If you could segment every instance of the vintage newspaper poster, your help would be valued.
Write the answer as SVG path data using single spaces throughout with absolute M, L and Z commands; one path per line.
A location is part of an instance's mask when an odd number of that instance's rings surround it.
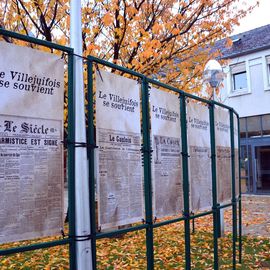
M 207 106 L 193 102 L 189 102 L 187 105 L 187 130 L 189 149 L 189 171 L 190 193 L 191 211 L 195 212 L 198 211 L 202 211 L 211 209 L 212 205 L 212 185 L 211 162 L 210 128 L 209 115 L 209 110 Z
M 231 168 L 231 154 L 230 131 L 230 118 L 229 111 L 218 106 L 215 110 L 215 122 L 216 156 L 217 182 L 217 191 L 218 203 L 222 203 L 230 201 L 232 197 L 232 191 Z
M 234 122 L 234 142 L 235 150 L 234 148 L 235 160 L 235 192 L 236 198 L 240 195 L 239 188 L 240 183 L 239 176 L 239 144 L 238 135 L 239 137 L 238 130 L 238 120 L 236 115 L 234 113 L 234 118 L 233 116 Z
M 180 105 L 178 95 L 156 89 L 152 87 L 150 91 L 151 121 L 152 143 L 153 154 L 152 163 L 152 178 L 154 214 L 156 218 L 166 217 L 181 214 L 183 209 L 183 192 L 182 181 L 181 138 L 180 115 Z
M 0 203 L 1 207 L 0 214 L 0 243 L 23 240 L 58 234 L 63 226 L 63 147 L 61 142 L 63 138 L 63 92 L 64 63 L 58 56 L 33 49 L 0 42 L 1 61 L 0 66 Z
M 116 226 L 126 225 L 143 220 L 143 193 L 142 170 L 141 147 L 140 112 L 140 84 L 136 81 L 104 71 L 100 71 L 96 73 L 96 117 L 98 156 L 97 190 L 98 202 L 98 218 L 100 229 L 110 229 Z

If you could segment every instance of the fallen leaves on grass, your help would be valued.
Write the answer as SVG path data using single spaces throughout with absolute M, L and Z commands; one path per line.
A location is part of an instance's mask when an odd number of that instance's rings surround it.
M 119 270 L 128 269 L 146 269 L 147 262 L 146 255 L 146 248 L 145 231 L 141 230 L 125 234 L 121 237 L 117 238 L 108 238 L 97 240 L 97 263 L 98 269 Z M 179 222 L 154 229 L 154 247 L 155 269 L 184 269 L 185 253 L 184 231 L 183 222 Z M 40 269 L 52 270 L 55 269 L 69 269 L 69 257 L 68 244 L 47 249 L 42 249 L 0 257 L 0 266 L 1 270 L 12 269 L 21 269 L 25 270 Z M 195 233 L 191 235 L 191 251 L 192 269 L 213 269 L 213 244 L 212 221 L 211 216 L 196 219 L 195 226 Z M 244 236 L 243 239 L 243 259 L 242 264 L 237 264 L 237 269 L 269 269 L 270 257 L 270 238 Z M 225 237 L 219 239 L 219 259 L 220 269 L 232 269 L 232 237 L 231 233 L 226 233 Z M 45 238 L 37 241 L 25 241 L 16 243 L 1 245 L 0 248 L 4 249 L 16 246 L 24 245 L 39 241 L 55 240 L 55 238 Z

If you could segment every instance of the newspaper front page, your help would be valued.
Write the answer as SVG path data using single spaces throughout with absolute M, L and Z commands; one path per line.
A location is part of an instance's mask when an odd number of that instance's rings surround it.
M 229 111 L 219 107 L 215 109 L 215 127 L 216 149 L 216 153 L 217 175 L 217 187 L 218 203 L 224 203 L 230 201 L 232 197 L 232 192 L 231 169 L 231 154 L 230 131 L 230 118 Z
M 152 143 L 153 152 L 152 167 L 153 204 L 155 217 L 159 218 L 182 214 L 183 208 L 183 192 L 182 181 L 181 138 L 180 115 L 180 108 L 179 99 L 177 95 L 156 89 L 152 87 L 150 93 L 151 117 Z
M 97 133 L 98 155 L 97 192 L 98 198 L 98 218 L 100 229 L 110 229 L 117 226 L 126 225 L 143 220 L 143 193 L 142 170 L 141 147 L 140 114 L 140 99 L 139 94 L 140 90 L 140 86 L 136 81 L 129 79 L 104 71 L 99 71 L 96 75 L 97 80 L 96 87 L 96 111 Z
M 209 113 L 208 107 L 194 102 L 189 102 L 187 106 L 187 129 L 188 133 L 189 155 L 189 168 L 190 190 L 191 211 L 195 212 L 198 211 L 209 210 L 212 206 L 212 185 L 211 162 L 210 130 Z
M 0 203 L 1 207 L 0 214 L 0 243 L 23 240 L 58 234 L 63 226 L 63 148 L 61 142 L 63 138 L 63 79 L 64 73 L 63 62 L 59 57 L 32 49 L 1 42 L 0 47 L 1 58 L 0 69 Z

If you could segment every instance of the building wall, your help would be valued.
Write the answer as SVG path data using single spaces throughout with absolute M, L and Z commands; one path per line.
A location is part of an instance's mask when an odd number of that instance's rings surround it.
M 267 57 L 268 55 L 270 59 L 270 50 L 265 50 L 263 51 L 242 56 L 231 59 L 228 66 L 224 67 L 224 69 L 226 76 L 224 80 L 224 86 L 222 90 L 221 88 L 220 98 L 222 102 L 234 108 L 239 113 L 240 117 L 244 117 L 256 115 L 260 115 L 270 113 L 270 66 Z M 247 79 L 247 87 L 246 89 L 234 91 L 233 82 L 233 75 L 232 66 L 239 63 L 243 63 L 245 64 Z
M 219 97 L 220 101 L 234 108 L 239 113 L 240 119 L 241 154 L 241 184 L 243 192 L 254 193 L 261 194 L 270 193 L 270 164 L 267 163 L 266 174 L 259 173 L 264 169 L 257 160 L 261 150 L 270 157 L 270 49 L 262 51 L 232 58 L 224 69 L 226 76 L 224 80 L 224 86 L 220 93 Z M 246 78 L 245 83 L 241 82 L 241 87 L 234 82 L 234 76 L 246 72 Z M 261 162 L 265 161 L 260 159 Z

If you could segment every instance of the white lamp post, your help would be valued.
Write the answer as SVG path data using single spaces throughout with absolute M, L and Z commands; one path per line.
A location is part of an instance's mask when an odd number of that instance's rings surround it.
M 216 89 L 218 88 L 224 77 L 224 73 L 221 66 L 218 61 L 214 60 L 209 60 L 205 66 L 203 77 L 204 75 L 204 80 L 209 83 L 213 90 L 213 93 L 211 99 L 215 100 L 216 98 Z

